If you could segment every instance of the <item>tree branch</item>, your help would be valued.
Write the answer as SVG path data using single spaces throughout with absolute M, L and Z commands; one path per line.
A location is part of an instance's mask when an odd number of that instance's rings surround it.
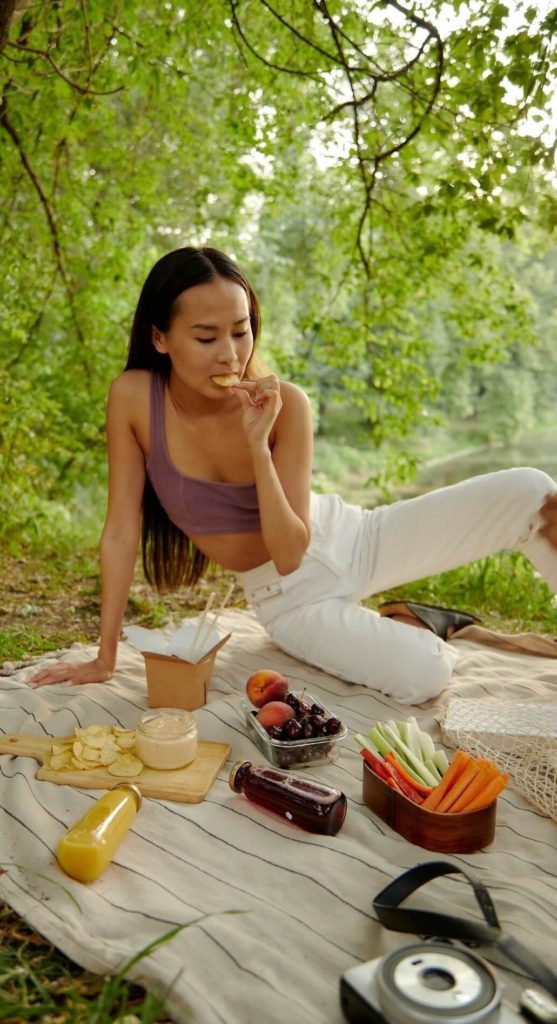
M 236 10 L 239 5 L 240 0 L 229 0 L 232 20 L 237 32 L 248 51 L 261 63 L 269 69 L 301 77 L 311 78 L 315 80 L 319 78 L 320 71 L 307 71 L 291 68 L 287 66 L 277 64 L 262 56 L 252 45 L 248 39 L 237 16 Z
M 54 213 L 49 199 L 44 190 L 41 182 L 30 162 L 28 157 L 23 148 L 19 135 L 9 119 L 6 98 L 2 97 L 0 101 L 0 123 L 12 140 L 27 174 L 37 194 L 45 214 L 51 238 L 57 268 L 63 280 L 67 284 L 67 277 L 63 261 L 59 236 Z
M 19 155 L 20 159 L 38 197 L 45 214 L 50 235 L 56 268 L 63 281 L 77 337 L 80 344 L 80 354 L 83 361 L 89 383 L 92 376 L 92 369 L 88 362 L 86 355 L 86 343 L 76 313 L 73 289 L 65 267 L 56 219 L 51 203 L 23 147 L 17 131 L 9 119 L 6 96 L 0 98 L 0 124 L 10 137 Z
M 40 57 L 47 61 L 58 76 L 68 85 L 73 89 L 83 95 L 100 96 L 112 95 L 123 90 L 125 86 L 119 86 L 114 89 L 101 91 L 92 90 L 89 85 L 83 86 L 80 83 L 72 81 L 57 65 L 48 51 L 32 48 L 22 44 L 14 42 L 10 42 L 6 45 L 17 49 Z
M 330 122 L 349 110 L 352 116 L 352 134 L 357 157 L 358 172 L 362 181 L 364 201 L 356 230 L 356 245 L 367 281 L 371 280 L 371 265 L 364 241 L 364 228 L 369 221 L 380 165 L 412 142 L 421 130 L 436 102 L 440 91 L 444 65 L 443 43 L 439 31 L 432 22 L 414 13 L 398 0 L 385 0 L 385 6 L 393 8 L 402 13 L 409 24 L 426 33 L 425 40 L 415 46 L 416 53 L 409 60 L 389 70 L 383 68 L 365 52 L 362 46 L 350 36 L 330 13 L 327 0 L 313 0 L 314 8 L 326 24 L 333 45 L 331 50 L 316 43 L 276 10 L 270 0 L 259 0 L 259 4 L 293 36 L 297 45 L 327 61 L 328 68 L 340 68 L 344 73 L 351 97 L 341 101 L 321 117 L 321 122 Z M 372 114 L 379 87 L 390 82 L 409 93 L 413 105 L 420 106 L 421 112 L 412 109 L 408 113 L 409 125 L 404 136 L 397 141 L 373 153 L 366 152 L 362 137 L 363 113 L 368 110 Z M 321 80 L 324 69 L 320 67 L 310 70 L 281 65 L 264 57 L 251 43 L 240 19 L 240 0 L 229 0 L 233 25 L 244 47 L 261 63 L 275 71 Z M 435 53 L 433 85 L 424 96 L 409 79 L 412 73 L 424 60 L 432 43 Z M 352 63 L 352 54 L 356 54 L 364 62 Z

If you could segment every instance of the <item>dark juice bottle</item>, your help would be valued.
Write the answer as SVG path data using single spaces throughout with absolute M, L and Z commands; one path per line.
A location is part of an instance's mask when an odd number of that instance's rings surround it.
M 232 768 L 229 779 L 230 788 L 238 793 L 242 792 L 248 799 L 276 813 L 304 829 L 311 832 L 330 835 L 336 834 L 344 822 L 347 806 L 346 796 L 341 791 L 310 780 L 306 780 L 290 773 L 273 767 L 255 766 L 248 761 L 239 761 Z

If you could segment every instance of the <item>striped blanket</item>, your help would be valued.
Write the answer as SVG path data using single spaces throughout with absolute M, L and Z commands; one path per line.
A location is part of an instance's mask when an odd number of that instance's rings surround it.
M 350 727 L 337 762 L 311 774 L 347 793 L 348 811 L 343 828 L 334 838 L 307 834 L 232 793 L 227 782 L 230 763 L 224 767 L 203 803 L 191 805 L 147 799 L 109 869 L 92 886 L 82 886 L 63 876 L 53 852 L 64 830 L 91 805 L 99 793 L 35 781 L 36 762 L 24 757 L 0 756 L 0 895 L 39 931 L 79 964 L 95 972 L 116 972 L 128 958 L 173 927 L 196 921 L 135 966 L 130 975 L 158 995 L 170 991 L 168 1004 L 175 1021 L 199 1024 L 307 1024 L 342 1024 L 338 980 L 345 969 L 380 955 L 402 940 L 381 928 L 372 909 L 372 897 L 403 869 L 438 856 L 405 841 L 369 811 L 362 799 L 362 762 L 350 733 L 368 730 L 376 719 L 401 718 L 409 712 L 384 696 L 329 676 L 280 653 L 248 612 L 225 612 L 220 626 L 234 636 L 219 653 L 206 707 L 196 712 L 200 738 L 230 743 L 232 761 L 245 757 L 259 764 L 264 759 L 248 738 L 240 707 L 247 677 L 258 668 L 274 668 L 285 673 L 293 690 L 307 688 Z M 500 797 L 495 841 L 485 851 L 447 858 L 480 874 L 492 893 L 503 927 L 557 964 L 557 826 L 509 788 Z M 27 668 L 0 680 L 0 729 L 5 732 L 59 735 L 101 721 L 132 728 L 147 705 L 143 658 L 128 645 L 121 644 L 116 677 L 108 684 L 73 687 L 66 684 L 33 690 L 24 683 L 35 669 Z M 557 661 L 484 648 L 460 639 L 458 667 L 450 687 L 439 700 L 414 710 L 419 722 L 439 742 L 439 715 L 450 694 L 548 700 L 557 699 Z M 468 884 L 458 876 L 431 883 L 418 900 L 421 906 L 475 916 L 479 914 Z M 92 651 L 78 646 L 63 657 L 85 659 Z M 504 972 L 511 993 L 521 979 L 512 972 Z

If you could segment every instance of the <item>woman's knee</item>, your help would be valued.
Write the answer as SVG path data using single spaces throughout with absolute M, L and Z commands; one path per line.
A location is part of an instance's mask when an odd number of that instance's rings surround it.
M 511 496 L 515 495 L 519 498 L 527 500 L 530 498 L 536 508 L 540 506 L 547 495 L 557 491 L 557 484 L 546 472 L 533 467 L 519 467 L 501 471 L 501 477 L 507 485 Z
M 383 618 L 365 608 L 341 600 L 308 606 L 284 617 L 267 629 L 273 639 L 285 652 L 346 681 L 365 686 L 388 695 L 400 703 L 417 704 L 438 695 L 448 684 L 458 657 L 456 650 L 429 631 Z
M 458 659 L 458 654 L 455 648 L 429 632 L 407 625 L 402 625 L 402 629 L 411 630 L 417 634 L 407 652 L 403 653 L 404 645 L 401 644 L 399 655 L 393 662 L 387 678 L 379 688 L 398 702 L 404 704 L 420 704 L 440 694 L 449 683 Z

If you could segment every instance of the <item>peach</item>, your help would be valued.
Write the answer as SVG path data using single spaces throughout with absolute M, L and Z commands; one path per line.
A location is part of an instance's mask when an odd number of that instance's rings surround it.
M 282 727 L 286 722 L 295 717 L 294 711 L 289 705 L 282 701 L 270 701 L 263 706 L 257 714 L 256 718 L 260 725 L 268 731 L 273 726 L 277 726 Z
M 288 692 L 288 683 L 285 677 L 276 671 L 263 669 L 256 672 L 247 680 L 246 687 L 246 693 L 249 699 L 254 706 L 260 708 L 271 701 L 283 701 Z

